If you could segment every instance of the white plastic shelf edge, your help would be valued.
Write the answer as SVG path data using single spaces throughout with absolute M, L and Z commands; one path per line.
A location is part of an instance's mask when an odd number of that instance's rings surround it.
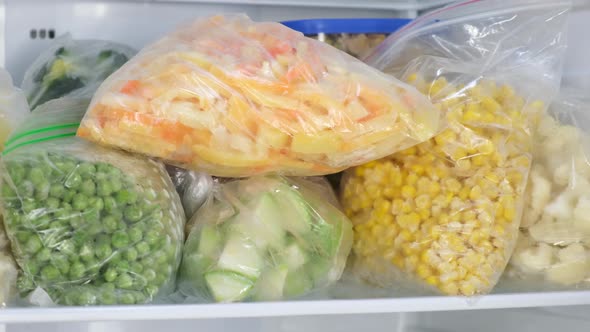
M 300 301 L 264 303 L 204 304 L 166 305 L 80 307 L 18 308 L 0 310 L 0 323 L 70 322 L 79 321 L 121 321 L 225 318 L 329 315 L 409 312 L 422 312 L 510 308 L 559 306 L 590 304 L 590 291 L 569 292 L 506 294 L 496 294 L 467 299 L 463 297 L 429 297 L 359 300 L 342 300 Z

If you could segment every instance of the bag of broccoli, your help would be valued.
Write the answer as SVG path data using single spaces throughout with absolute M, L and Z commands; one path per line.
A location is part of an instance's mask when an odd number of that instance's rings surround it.
M 18 264 L 21 270 L 17 284 L 20 294 L 25 295 L 37 288 L 43 289 L 55 303 L 68 305 L 121 304 L 145 303 L 172 292 L 175 287 L 175 276 L 180 261 L 183 238 L 184 214 L 178 196 L 162 164 L 148 159 L 95 146 L 75 137 L 75 132 L 89 101 L 63 98 L 44 103 L 9 137 L 0 165 L 2 169 L 1 194 L 0 200 L 5 214 L 5 226 Z
M 21 87 L 25 91 L 31 110 L 47 101 L 65 96 L 91 98 L 98 87 L 110 74 L 114 72 L 131 58 L 137 52 L 130 47 L 112 42 L 95 40 L 73 40 L 69 34 L 59 38 L 52 46 L 43 52 L 39 56 L 26 71 Z
M 337 281 L 341 275 L 352 244 L 352 224 L 339 209 L 336 198 L 327 182 L 287 178 L 276 176 L 258 176 L 243 180 L 237 180 L 215 185 L 211 196 L 191 220 L 192 226 L 185 247 L 183 259 L 179 274 L 179 288 L 182 293 L 190 297 L 221 302 L 250 301 L 266 301 L 297 297 Z

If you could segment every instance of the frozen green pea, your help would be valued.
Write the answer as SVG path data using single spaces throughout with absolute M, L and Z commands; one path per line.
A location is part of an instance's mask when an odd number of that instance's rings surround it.
M 99 296 L 99 302 L 104 305 L 111 305 L 116 304 L 117 300 L 116 296 L 114 291 L 110 290 L 103 290 Z
M 68 203 L 72 202 L 73 198 L 77 195 L 77 192 L 74 190 L 65 190 L 62 198 L 64 202 L 68 202 Z
M 111 240 L 113 247 L 118 249 L 123 248 L 129 245 L 129 237 L 126 232 L 120 231 L 118 231 L 113 234 L 113 238 Z
M 110 233 L 115 232 L 118 228 L 118 220 L 116 220 L 114 216 L 108 215 L 109 216 L 105 216 L 102 220 L 102 224 L 105 230 L 106 231 Z
M 117 204 L 115 200 L 115 198 L 108 196 L 110 197 L 105 197 L 103 198 L 104 208 L 107 212 L 111 213 L 113 211 L 117 209 Z
M 93 222 L 93 223 L 88 226 L 87 230 L 88 234 L 93 236 L 99 234 L 103 232 L 104 230 L 103 226 L 99 223 L 95 222 L 94 220 L 98 220 L 98 218 L 94 218 Z M 89 221 L 88 218 L 87 221 Z
M 140 274 L 143 272 L 144 268 L 142 264 L 139 262 L 135 261 L 130 264 L 130 271 L 136 274 Z
M 57 163 L 56 165 L 58 169 L 64 173 L 68 173 L 68 174 L 72 172 L 76 166 L 76 165 L 73 161 L 69 160 L 64 160 L 58 165 Z
M 95 258 L 91 258 L 86 262 L 86 266 L 88 274 L 95 275 L 96 275 L 99 273 L 101 266 L 101 265 Z
M 45 180 L 45 181 L 37 185 L 36 189 L 35 190 L 35 199 L 42 201 L 48 198 L 49 196 L 50 187 L 50 183 L 49 182 Z
M 16 235 L 17 241 L 20 243 L 26 243 L 29 239 L 31 237 L 31 233 L 27 231 L 20 231 L 16 233 Z
M 40 267 L 38 263 L 38 262 L 33 261 L 29 261 L 29 262 L 25 264 L 24 271 L 30 275 L 34 276 L 38 275 L 40 271 Z
M 150 250 L 150 247 L 148 243 L 144 241 L 140 242 L 135 246 L 139 256 L 142 257 L 146 255 Z
M 83 227 L 85 223 L 83 218 L 79 215 L 81 214 L 76 214 L 74 215 L 70 215 L 70 217 L 68 220 L 69 223 L 74 230 L 78 230 L 82 228 Z
M 60 252 L 68 256 L 73 256 L 76 252 L 76 247 L 74 241 L 71 239 L 65 239 L 59 244 L 58 249 Z
M 104 279 L 108 282 L 112 282 L 117 278 L 118 274 L 116 269 L 112 268 L 108 268 L 105 272 L 104 275 Z
M 101 288 L 107 291 L 112 291 L 113 293 L 116 289 L 116 287 L 114 283 L 110 282 L 102 285 Z
M 165 253 L 162 252 L 157 254 L 155 259 L 157 266 L 164 265 L 168 262 L 168 258 L 165 254 Z
M 43 229 L 47 227 L 51 221 L 50 217 L 49 217 L 46 215 L 43 216 L 35 218 L 34 217 L 30 219 L 31 224 L 35 226 L 36 229 Z
M 109 261 L 109 265 L 112 266 L 116 266 L 116 264 L 122 260 L 122 255 L 120 251 L 114 251 Z
M 143 214 L 141 209 L 138 207 L 134 205 L 130 205 L 126 207 L 124 211 L 124 215 L 127 220 L 131 222 L 136 222 L 140 220 L 141 220 Z
M 80 249 L 79 253 L 79 257 L 84 261 L 88 261 L 94 258 L 94 252 L 92 246 L 89 244 L 83 244 Z
M 80 293 L 80 294 L 78 298 L 78 304 L 81 305 L 93 305 L 97 303 L 97 295 L 93 292 L 89 290 L 85 290 Z
M 38 236 L 31 236 L 28 240 L 25 245 L 25 251 L 29 254 L 34 254 L 38 252 L 42 247 L 42 243 Z
M 73 197 L 72 205 L 73 209 L 80 211 L 86 209 L 88 206 L 88 198 L 86 195 L 82 194 L 79 194 Z
M 125 260 L 120 260 L 114 265 L 117 270 L 121 272 L 128 272 L 130 268 L 129 262 Z
M 53 197 L 49 197 L 46 201 L 46 205 L 49 209 L 53 210 L 58 209 L 60 205 L 60 201 L 57 198 Z
M 44 181 L 45 181 L 45 175 L 42 169 L 38 167 L 35 167 L 30 169 L 28 175 L 28 179 L 35 185 L 37 185 Z
M 131 242 L 132 243 L 136 243 L 142 240 L 143 234 L 143 232 L 140 226 L 132 226 L 128 231 L 129 238 Z
M 120 296 L 120 302 L 123 304 L 134 304 L 135 302 L 135 298 L 133 294 L 129 293 L 125 293 Z
M 79 262 L 75 262 L 70 266 L 70 270 L 68 274 L 69 275 L 71 279 L 75 280 L 80 279 L 86 274 L 86 266 L 83 264 Z
M 109 243 L 100 243 L 96 248 L 96 257 L 101 260 L 104 260 L 108 258 L 112 253 L 112 249 Z
M 147 285 L 147 281 L 144 277 L 136 275 L 134 279 L 133 280 L 133 284 L 132 288 L 136 290 L 143 290 Z
M 104 202 L 103 198 L 99 197 L 94 197 L 94 198 L 93 202 L 92 207 L 98 211 L 102 211 L 104 208 Z
M 78 305 L 79 301 L 78 296 L 79 295 L 78 292 L 73 292 L 71 291 L 67 293 L 64 298 L 64 303 L 67 305 L 71 306 Z
M 113 192 L 112 188 L 109 181 L 107 180 L 102 180 L 98 182 L 96 190 L 98 196 L 105 197 L 110 196 Z
M 121 273 L 116 279 L 115 283 L 118 288 L 127 289 L 131 289 L 133 285 L 133 278 L 127 273 Z
M 35 259 L 39 262 L 45 262 L 50 260 L 51 256 L 51 251 L 47 248 L 43 248 L 35 255 Z
M 64 183 L 67 188 L 74 189 L 78 189 L 82 183 L 82 179 L 80 175 L 76 172 L 72 173 L 66 178 L 65 183 Z
M 139 304 L 145 303 L 147 300 L 146 295 L 140 292 L 135 292 L 134 296 L 135 298 L 135 302 Z M 139 289 L 137 290 L 141 290 L 143 289 Z
M 118 192 L 117 192 L 115 197 L 117 204 L 122 206 L 127 204 L 131 203 L 131 192 L 128 190 L 122 190 Z
M 129 261 L 135 261 L 138 257 L 138 253 L 136 249 L 134 248 L 130 248 L 126 250 L 124 256 L 125 254 L 125 258 Z
M 37 209 L 37 205 L 35 201 L 31 200 L 24 200 L 22 203 L 22 207 L 23 211 L 27 212 L 27 213 Z
M 83 175 L 93 174 L 97 171 L 96 170 L 95 166 L 91 163 L 85 162 L 83 162 L 78 165 L 78 172 Z
M 31 197 L 33 196 L 35 187 L 33 183 L 30 181 L 24 180 L 26 181 L 21 182 L 17 189 L 18 192 L 20 197 Z
M 160 238 L 161 234 L 156 231 L 152 230 L 149 230 L 146 234 L 144 238 L 144 239 L 149 245 L 153 245 L 157 243 Z
M 47 265 L 41 269 L 41 274 L 42 278 L 48 281 L 54 281 L 59 279 L 60 277 L 60 273 L 58 269 L 55 266 L 51 265 Z
M 111 179 L 110 182 L 111 187 L 113 191 L 113 192 L 117 192 L 121 190 L 122 190 L 123 186 L 120 180 L 118 179 Z
M 58 254 L 51 257 L 51 261 L 54 266 L 59 270 L 61 274 L 66 275 L 68 274 L 70 268 L 70 264 L 67 259 L 65 255 Z
M 87 196 L 93 196 L 96 192 L 96 185 L 93 180 L 89 179 L 85 179 L 81 185 L 80 190 L 81 193 Z
M 20 183 L 24 178 L 25 176 L 25 169 L 17 165 L 10 167 L 8 172 L 11 179 L 14 184 Z

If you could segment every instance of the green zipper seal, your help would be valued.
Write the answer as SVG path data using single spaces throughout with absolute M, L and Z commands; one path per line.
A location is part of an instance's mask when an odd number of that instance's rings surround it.
M 69 128 L 79 127 L 80 123 L 78 122 L 76 123 L 72 123 L 57 125 L 46 127 L 39 129 L 35 129 L 23 132 L 19 134 L 9 138 L 5 143 L 5 146 L 8 146 L 13 142 L 21 138 L 41 133 L 60 129 Z
M 16 149 L 20 147 L 32 144 L 46 141 L 54 139 L 68 137 L 72 137 L 76 135 L 75 131 L 74 133 L 68 133 L 57 135 L 45 137 L 28 141 L 18 144 L 15 145 L 5 149 L 2 153 L 3 156 Z

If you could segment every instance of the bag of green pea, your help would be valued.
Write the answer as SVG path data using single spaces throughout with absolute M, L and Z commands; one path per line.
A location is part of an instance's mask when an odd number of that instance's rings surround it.
M 44 289 L 55 303 L 69 305 L 130 304 L 151 302 L 174 291 L 176 271 L 180 262 L 185 218 L 178 195 L 161 163 L 126 153 L 102 148 L 88 143 L 75 137 L 75 132 L 88 104 L 88 100 L 62 98 L 48 102 L 41 106 L 9 137 L 0 164 L 2 177 L 0 202 L 5 213 L 5 225 L 20 271 L 17 287 L 22 296 L 38 288 Z

